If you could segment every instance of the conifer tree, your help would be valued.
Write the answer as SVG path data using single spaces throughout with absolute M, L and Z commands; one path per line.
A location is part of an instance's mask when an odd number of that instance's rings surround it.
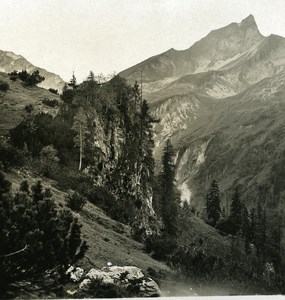
M 179 205 L 179 201 L 175 184 L 175 168 L 174 159 L 175 153 L 172 145 L 169 139 L 168 139 L 164 148 L 162 160 L 162 168 L 163 168 L 161 176 L 161 202 L 162 218 L 165 228 L 166 232 L 171 235 L 175 235 L 177 232 L 177 222 Z
M 207 196 L 206 207 L 208 218 L 208 219 L 215 227 L 221 216 L 220 197 L 220 193 L 218 184 L 216 180 L 213 180 L 209 189 Z
M 244 239 L 244 246 L 246 254 L 249 254 L 250 252 L 250 238 L 251 234 L 250 232 L 251 228 L 250 227 L 250 221 L 247 208 L 244 206 L 243 205 L 242 212 L 242 223 L 241 225 L 242 235 Z
M 235 235 L 236 234 L 241 230 L 242 222 L 242 205 L 238 191 L 238 188 L 235 188 L 234 195 L 233 193 L 232 201 L 230 209 L 230 214 L 229 218 L 231 230 L 231 233 Z
M 81 240 L 80 227 L 77 221 L 70 212 L 61 210 L 56 205 L 54 201 L 43 188 L 41 182 L 37 182 L 31 189 L 32 195 L 28 194 L 29 189 L 27 184 L 21 184 L 21 190 L 13 195 L 11 188 L 11 183 L 0 173 L 0 268 L 1 278 L 0 283 L 1 297 L 8 288 L 11 283 L 20 280 L 30 280 L 34 278 L 39 278 L 44 274 L 52 274 L 63 275 L 69 263 L 74 263 L 83 256 L 87 249 L 86 243 Z
M 261 259 L 261 260 L 264 265 L 266 253 L 266 240 L 267 224 L 267 220 L 265 210 L 261 205 L 261 202 L 259 201 L 257 209 L 257 217 L 256 234 L 256 238 L 255 243 L 257 256 Z
M 74 72 L 73 71 L 72 78 L 71 77 L 70 82 L 68 84 L 73 90 L 73 91 L 77 89 L 78 86 L 76 77 L 75 76 Z

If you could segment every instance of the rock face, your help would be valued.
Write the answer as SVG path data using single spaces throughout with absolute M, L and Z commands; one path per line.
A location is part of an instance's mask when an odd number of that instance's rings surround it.
M 40 75 L 45 77 L 45 80 L 40 84 L 38 86 L 48 89 L 51 88 L 62 90 L 63 87 L 65 82 L 64 81 L 61 77 L 44 69 L 35 66 L 28 61 L 23 57 L 20 55 L 14 54 L 13 52 L 3 51 L 0 50 L 0 71 L 2 72 L 9 73 L 15 70 L 17 71 L 26 70 L 30 73 L 34 72 L 35 70 L 39 70 L 40 74 Z
M 85 276 L 84 280 L 80 284 L 78 289 L 88 292 L 90 285 L 93 280 L 99 280 L 103 284 L 109 284 L 118 286 L 127 289 L 132 289 L 134 292 L 136 297 L 152 297 L 160 295 L 160 291 L 158 286 L 155 281 L 150 278 L 145 276 L 139 268 L 132 266 L 113 266 L 109 267 L 105 267 L 100 270 L 98 269 L 91 269 Z
M 93 127 L 89 129 L 93 137 L 92 146 L 96 155 L 96 164 L 89 166 L 85 171 L 92 176 L 97 186 L 104 186 L 110 179 L 115 169 L 122 163 L 124 147 L 126 140 L 126 134 L 123 122 L 118 116 L 114 117 L 111 122 L 108 123 L 99 113 L 94 110 L 92 119 L 93 121 Z M 154 212 L 152 204 L 152 188 L 151 184 L 147 183 L 144 185 L 137 183 L 142 181 L 141 177 L 144 170 L 142 168 L 137 171 L 137 179 L 135 176 L 129 177 L 130 181 L 127 188 L 121 183 L 113 184 L 110 189 L 116 188 L 121 190 L 111 190 L 115 195 L 120 194 L 126 195 L 128 193 L 134 195 L 134 193 L 143 194 L 142 201 L 140 208 L 136 210 L 135 220 L 132 225 L 132 227 L 142 231 L 144 236 L 153 233 L 154 227 L 149 221 L 151 217 L 154 217 Z
M 222 205 L 227 209 L 235 186 L 241 186 L 241 194 L 247 202 L 248 207 L 256 205 L 258 197 L 266 204 L 277 203 L 285 190 L 285 185 L 278 182 L 277 178 L 281 176 L 278 166 L 284 164 L 284 139 L 280 138 L 285 129 L 285 107 L 284 103 L 285 87 L 284 79 L 285 73 L 285 38 L 276 35 L 264 36 L 259 32 L 254 17 L 250 15 L 239 23 L 233 23 L 223 28 L 215 30 L 186 50 L 178 51 L 172 49 L 138 64 L 120 73 L 130 82 L 140 79 L 143 70 L 143 94 L 151 103 L 152 113 L 162 121 L 155 126 L 156 138 L 155 157 L 159 160 L 166 139 L 170 137 L 177 152 L 177 181 L 182 193 L 182 198 L 192 203 L 198 210 L 203 207 L 208 186 L 213 179 L 218 180 L 222 193 Z

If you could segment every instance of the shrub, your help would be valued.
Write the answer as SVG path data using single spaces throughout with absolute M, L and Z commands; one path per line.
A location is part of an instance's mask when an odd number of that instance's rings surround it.
M 66 198 L 66 203 L 68 207 L 75 211 L 79 211 L 83 208 L 87 201 L 86 197 L 81 195 L 77 192 L 76 192 L 69 194 Z
M 76 263 L 77 260 L 82 258 L 87 249 L 86 243 L 81 240 L 81 226 L 71 212 L 58 209 L 53 199 L 47 196 L 40 181 L 31 187 L 31 192 L 29 194 L 25 191 L 30 191 L 27 183 L 21 184 L 21 191 L 13 195 L 11 189 L 11 184 L 1 172 L 0 175 L 0 238 L 1 242 L 0 247 L 0 268 L 1 278 L 0 285 L 1 295 L 4 299 L 4 292 L 9 290 L 9 285 L 19 280 L 26 281 L 34 278 L 38 279 L 45 274 L 63 275 L 68 265 Z
M 18 76 L 18 72 L 17 71 L 13 71 L 13 72 L 7 74 L 10 76 L 10 80 L 15 81 L 17 80 Z
M 49 91 L 54 94 L 58 95 L 58 90 L 57 89 L 49 88 Z
M 148 253 L 152 253 L 152 256 L 156 259 L 168 260 L 171 254 L 173 254 L 176 249 L 177 249 L 178 245 L 176 239 L 175 239 L 171 236 L 165 233 L 161 235 L 156 234 L 148 237 L 145 242 L 145 248 Z
M 63 101 L 63 102 L 67 104 L 71 104 L 73 100 L 74 96 L 74 91 L 71 89 L 67 89 L 63 90 L 63 91 L 60 97 Z
M 31 74 L 30 74 L 25 70 L 19 71 L 21 72 L 14 71 L 10 73 L 9 72 L 10 78 L 10 79 L 14 81 L 18 78 L 27 86 L 34 86 L 41 82 L 45 80 L 46 79 L 42 76 L 40 74 L 38 70 L 35 71 Z
M 42 100 L 42 103 L 46 105 L 55 108 L 53 107 L 58 107 L 59 103 L 59 101 L 55 99 L 51 99 L 45 98 L 46 99 Z
M 0 140 L 0 161 L 4 168 L 7 168 L 17 166 L 21 166 L 23 165 L 25 161 L 25 157 L 23 151 L 19 150 L 15 148 L 7 142 L 3 141 L 5 140 Z
M 8 83 L 4 81 L 0 81 L 0 90 L 6 92 L 9 88 L 9 84 Z
M 29 104 L 24 107 L 24 108 L 26 112 L 30 114 L 31 113 L 33 112 L 34 108 L 32 104 Z
M 55 149 L 53 145 L 49 145 L 44 147 L 43 147 L 40 153 L 40 160 L 39 171 L 44 174 L 43 175 L 51 178 L 58 169 L 58 165 L 59 161 L 58 154 L 57 150 Z

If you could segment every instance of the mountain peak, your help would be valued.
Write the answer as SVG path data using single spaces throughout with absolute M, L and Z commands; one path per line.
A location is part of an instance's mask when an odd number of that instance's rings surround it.
M 239 24 L 241 25 L 245 25 L 249 26 L 247 25 L 253 25 L 253 23 L 256 27 L 257 26 L 256 23 L 254 16 L 251 14 L 249 16 L 242 20 L 243 21 Z

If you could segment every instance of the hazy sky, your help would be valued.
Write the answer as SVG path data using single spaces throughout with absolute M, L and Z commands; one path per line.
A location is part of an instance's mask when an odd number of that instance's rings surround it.
M 0 0 L 0 10 L 1 14 L 0 23 L 0 49 L 12 51 L 23 56 L 35 65 L 45 68 L 62 76 L 64 80 L 69 80 L 73 70 L 80 81 L 88 75 L 89 71 L 93 70 L 95 74 L 100 73 L 107 74 L 120 71 L 149 57 L 165 51 L 171 48 L 180 49 L 186 49 L 213 30 L 233 22 L 239 22 L 250 14 L 253 14 L 261 33 L 266 36 L 272 33 L 285 36 L 285 0 L 135 0 Z

